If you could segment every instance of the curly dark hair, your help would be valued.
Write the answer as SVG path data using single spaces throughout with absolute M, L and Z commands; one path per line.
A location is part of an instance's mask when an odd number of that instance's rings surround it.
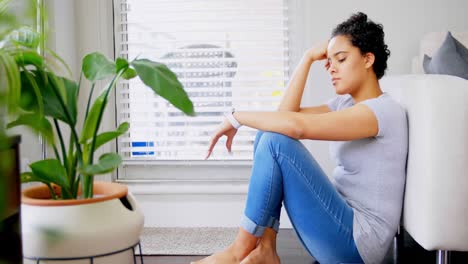
M 346 36 L 349 38 L 353 46 L 358 47 L 363 55 L 369 52 L 374 54 L 375 58 L 373 69 L 376 75 L 377 79 L 379 79 L 384 75 L 387 68 L 387 60 L 390 55 L 390 51 L 384 41 L 384 33 L 382 24 L 378 24 L 368 19 L 367 15 L 361 12 L 359 12 L 354 14 L 345 21 L 335 27 L 332 32 L 332 38 L 339 35 Z

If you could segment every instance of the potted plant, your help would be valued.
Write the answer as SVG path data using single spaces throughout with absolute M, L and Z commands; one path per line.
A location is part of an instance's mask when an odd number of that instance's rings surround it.
M 7 82 L 17 76 L 14 71 L 10 71 L 9 65 L 14 64 L 14 60 L 9 56 L 3 48 L 5 40 L 13 30 L 19 26 L 16 16 L 9 11 L 7 0 L 0 0 L 0 244 L 3 245 L 0 249 L 0 263 L 22 263 L 21 216 L 20 204 L 19 145 L 22 138 L 18 135 L 11 135 L 7 134 L 6 129 L 7 116 L 16 112 L 20 96 L 20 86 L 18 81 Z
M 94 175 L 112 172 L 121 164 L 121 157 L 116 153 L 106 153 L 97 158 L 95 154 L 100 147 L 128 131 L 129 123 L 121 123 L 115 131 L 99 132 L 100 126 L 109 96 L 120 79 L 140 78 L 143 83 L 187 115 L 194 115 L 193 105 L 174 73 L 163 64 L 151 60 L 138 58 L 131 61 L 118 57 L 114 62 L 96 51 L 87 55 L 82 60 L 82 72 L 78 82 L 60 75 L 54 67 L 37 52 L 37 47 L 44 36 L 26 27 L 22 27 L 5 37 L 0 53 L 6 57 L 2 60 L 6 63 L 8 85 L 21 88 L 17 103 L 21 111 L 15 120 L 9 123 L 6 127 L 28 126 L 45 138 L 53 150 L 54 157 L 28 164 L 32 171 L 21 173 L 21 182 L 39 182 L 43 184 L 24 189 L 22 199 L 22 217 L 23 253 L 26 260 L 83 258 L 114 253 L 125 250 L 117 259 L 109 259 L 117 255 L 107 256 L 105 263 L 128 263 L 128 259 L 122 259 L 122 254 L 132 252 L 142 230 L 143 224 L 143 214 L 125 185 L 94 181 Z M 92 83 L 82 125 L 78 121 L 78 98 L 81 86 L 84 81 L 82 77 Z M 110 80 L 105 89 L 93 100 L 93 94 L 96 82 L 105 79 Z M 55 61 L 64 62 L 58 56 L 54 55 Z M 70 136 L 65 136 L 65 128 Z M 100 262 L 98 257 L 93 263 Z M 127 254 L 126 258 L 134 256 Z

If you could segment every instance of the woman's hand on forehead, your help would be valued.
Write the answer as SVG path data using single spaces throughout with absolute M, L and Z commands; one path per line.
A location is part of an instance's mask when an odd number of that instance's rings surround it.
M 306 55 L 312 60 L 315 61 L 327 59 L 327 56 L 328 40 L 322 42 L 317 44 L 310 48 L 306 51 Z

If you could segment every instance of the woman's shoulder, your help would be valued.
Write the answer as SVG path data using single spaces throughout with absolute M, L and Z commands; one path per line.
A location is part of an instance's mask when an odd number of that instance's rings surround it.
M 367 105 L 374 113 L 377 119 L 379 128 L 379 136 L 388 135 L 394 135 L 401 136 L 401 133 L 406 133 L 407 125 L 407 118 L 405 109 L 393 98 L 387 93 L 383 93 L 382 95 L 378 97 L 365 100 L 360 102 L 361 103 Z M 397 130 L 402 132 L 397 134 Z
M 380 95 L 380 96 L 362 101 L 360 103 L 368 104 L 370 102 L 375 105 L 381 108 L 383 108 L 387 110 L 391 110 L 396 111 L 401 113 L 406 111 L 405 110 L 402 105 L 398 102 L 389 94 L 385 92 Z
M 389 94 L 384 92 L 379 98 L 382 102 L 383 106 L 389 110 L 394 110 L 392 111 L 396 114 L 400 114 L 401 115 L 406 114 L 406 111 L 402 105 Z

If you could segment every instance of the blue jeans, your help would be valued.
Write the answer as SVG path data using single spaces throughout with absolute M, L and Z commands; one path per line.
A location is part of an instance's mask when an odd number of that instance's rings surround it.
M 283 203 L 293 226 L 301 242 L 311 255 L 322 264 L 335 263 L 363 263 L 355 244 L 353 237 L 353 213 L 352 209 L 337 191 L 319 165 L 301 142 L 281 134 L 275 133 L 258 131 L 254 145 L 254 160 L 245 209 L 240 225 L 243 229 L 257 237 L 261 237 L 266 227 L 271 227 L 278 233 L 281 208 Z

